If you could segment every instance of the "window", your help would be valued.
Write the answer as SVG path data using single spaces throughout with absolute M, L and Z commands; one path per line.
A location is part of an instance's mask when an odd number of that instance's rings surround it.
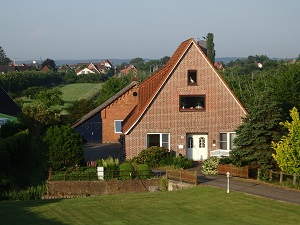
M 114 123 L 114 132 L 117 133 L 122 133 L 122 120 L 115 120 Z
M 197 71 L 195 70 L 188 70 L 188 84 L 189 86 L 193 85 L 197 85 Z
M 236 135 L 237 134 L 233 132 L 229 132 L 227 133 L 220 133 L 220 149 L 228 150 L 232 150 L 234 147 L 233 140 L 235 139 Z
M 169 142 L 169 134 L 165 133 L 151 133 L 147 134 L 147 148 L 154 146 L 163 147 L 167 149 L 170 149 Z
M 180 96 L 180 101 L 179 106 L 180 104 L 180 109 L 181 111 L 192 110 L 201 110 L 205 109 L 205 96 Z

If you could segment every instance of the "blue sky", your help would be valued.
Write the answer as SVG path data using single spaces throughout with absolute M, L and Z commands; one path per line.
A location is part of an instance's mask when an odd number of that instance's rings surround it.
M 9 58 L 19 60 L 36 60 L 50 58 L 55 60 L 64 59 L 97 59 L 110 58 L 129 59 L 137 57 L 157 59 L 167 56 L 171 56 L 181 42 L 189 38 L 201 38 L 208 33 L 213 33 L 216 53 L 216 57 L 246 57 L 250 55 L 265 55 L 269 57 L 290 58 L 297 57 L 300 53 L 300 31 L 299 27 L 300 15 L 300 0 L 247 0 L 216 0 L 212 1 L 206 0 L 123 0 L 54 0 L 48 1 L 26 0 L 14 0 L 1 3 L 0 24 L 1 31 L 0 44 Z

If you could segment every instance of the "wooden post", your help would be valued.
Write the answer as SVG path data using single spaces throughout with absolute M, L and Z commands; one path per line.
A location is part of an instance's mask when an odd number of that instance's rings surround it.
M 260 169 L 258 169 L 257 176 L 257 180 L 260 180 Z
M 295 172 L 293 175 L 293 186 L 297 185 L 296 184 L 296 179 L 297 177 Z
M 283 177 L 283 173 L 284 172 L 280 171 L 280 185 L 282 183 Z
M 271 183 L 273 175 L 273 171 L 271 169 L 269 172 L 269 180 Z
M 195 185 L 199 184 L 198 183 L 197 178 L 197 171 L 195 169 Z

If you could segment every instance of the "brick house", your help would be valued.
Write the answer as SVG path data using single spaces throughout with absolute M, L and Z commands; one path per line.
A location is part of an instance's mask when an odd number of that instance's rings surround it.
M 138 99 L 137 97 L 138 93 L 137 86 L 137 82 L 132 82 L 108 100 L 84 116 L 72 125 L 77 133 L 81 134 L 85 140 L 89 142 L 104 143 L 117 143 L 120 136 L 122 134 L 121 125 L 122 122 L 125 118 L 133 109 L 137 104 Z
M 231 150 L 237 126 L 242 123 L 242 118 L 248 113 L 210 62 L 201 48 L 194 39 L 189 39 L 181 43 L 168 62 L 165 67 L 155 73 L 149 78 L 139 85 L 138 90 L 138 100 L 137 105 L 124 120 L 122 124 L 122 131 L 124 135 L 126 156 L 127 158 L 131 158 L 137 155 L 142 150 L 151 146 L 161 146 L 174 151 L 196 161 L 205 159 L 210 155 L 210 151 L 220 149 Z

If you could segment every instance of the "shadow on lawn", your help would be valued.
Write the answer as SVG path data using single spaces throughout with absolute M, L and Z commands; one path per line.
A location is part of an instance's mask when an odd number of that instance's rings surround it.
M 60 199 L 55 199 L 53 200 L 40 200 L 18 201 L 0 201 L 0 216 L 1 224 L 17 225 L 22 224 L 28 224 L 32 225 L 37 224 L 50 225 L 64 225 L 66 224 L 62 222 L 55 219 L 51 219 L 43 217 L 39 212 L 35 212 L 31 209 L 34 207 L 44 206 L 48 204 L 55 203 L 61 201 Z

